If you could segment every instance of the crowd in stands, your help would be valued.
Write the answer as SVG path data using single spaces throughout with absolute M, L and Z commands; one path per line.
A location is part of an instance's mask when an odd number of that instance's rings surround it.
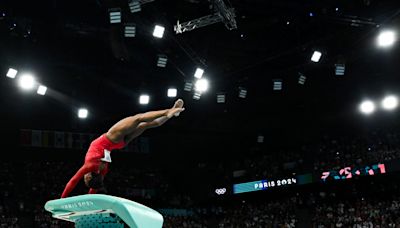
M 270 151 L 270 149 L 265 149 L 255 148 L 254 156 L 231 162 L 226 165 L 234 171 L 243 170 L 246 178 L 260 179 L 267 178 L 287 177 L 295 173 L 316 172 L 320 173 L 327 170 L 338 169 L 349 166 L 362 166 L 369 165 L 380 162 L 384 162 L 400 158 L 400 134 L 391 132 L 381 132 L 375 131 L 364 135 L 348 136 L 324 136 L 316 142 L 304 145 L 300 145 L 296 148 L 291 148 L 287 150 L 280 149 L 277 151 Z
M 164 213 L 164 227 L 192 227 L 196 228 L 211 227 L 225 228 L 248 227 L 296 227 L 306 219 L 310 222 L 310 226 L 318 228 L 331 227 L 397 227 L 400 223 L 400 197 L 398 185 L 391 183 L 376 185 L 373 189 L 368 185 L 354 190 L 349 194 L 340 194 L 341 188 L 331 192 L 319 190 L 317 185 L 313 191 L 300 195 L 294 194 L 272 199 L 265 192 L 263 200 L 244 201 L 238 200 L 225 203 L 203 205 L 196 209 L 196 203 L 188 196 L 176 194 L 171 190 L 171 183 L 163 171 L 150 168 L 145 170 L 135 169 L 128 165 L 121 165 L 109 173 L 105 182 L 110 194 L 116 195 L 149 205 L 155 208 L 179 208 L 192 211 L 192 213 L 177 215 Z M 70 223 L 53 219 L 50 214 L 43 209 L 44 203 L 49 200 L 59 198 L 66 183 L 80 165 L 80 162 L 62 161 L 37 161 L 33 162 L 13 161 L 5 161 L 0 163 L 0 227 L 71 227 Z M 254 153 L 254 157 L 230 166 L 229 172 L 233 172 L 238 167 L 243 168 L 256 179 L 261 179 L 284 173 L 292 173 L 293 169 L 297 170 L 320 171 L 326 169 L 333 169 L 347 165 L 362 165 L 391 160 L 400 158 L 400 137 L 396 134 L 390 133 L 382 134 L 374 133 L 369 135 L 349 138 L 324 137 L 318 144 L 304 145 L 299 149 L 300 153 L 286 152 L 273 153 L 266 155 Z M 83 183 L 79 183 L 74 194 L 85 194 L 87 190 Z M 308 153 L 308 157 L 301 154 Z

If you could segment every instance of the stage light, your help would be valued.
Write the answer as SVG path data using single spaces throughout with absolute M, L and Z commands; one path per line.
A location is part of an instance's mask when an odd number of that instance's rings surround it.
M 343 76 L 345 73 L 345 64 L 335 64 L 335 75 L 339 76 Z
M 145 105 L 149 103 L 150 97 L 147 95 L 141 95 L 139 99 L 139 103 L 143 105 Z
M 247 89 L 242 87 L 239 87 L 239 95 L 238 93 L 239 98 L 244 98 L 242 99 L 246 98 L 247 94 Z
M 82 119 L 83 119 L 87 118 L 88 114 L 88 110 L 85 108 L 80 108 L 78 111 L 78 117 Z
M 18 71 L 12 68 L 9 68 L 8 72 L 7 72 L 6 76 L 13 79 L 15 78 L 18 72 Z
M 41 95 L 45 95 L 47 90 L 47 87 L 42 85 L 41 85 L 38 87 L 37 94 Z
M 375 104 L 371 101 L 367 100 L 367 101 L 362 102 L 360 106 L 359 107 L 359 108 L 361 112 L 368 115 L 373 113 L 375 110 Z
M 119 8 L 114 8 L 109 10 L 110 22 L 111 24 L 120 23 L 121 23 L 121 9 Z
M 137 0 L 133 0 L 129 2 L 129 6 L 131 13 L 133 13 L 140 12 L 141 10 L 141 5 L 139 1 Z
M 191 82 L 185 82 L 184 88 L 184 92 L 185 91 L 191 92 L 193 88 L 193 83 Z
M 275 91 L 282 90 L 282 86 L 283 84 L 282 80 L 278 79 L 274 79 L 276 80 L 273 80 L 273 90 Z
M 167 57 L 166 55 L 160 55 L 162 54 L 158 55 L 157 66 L 160 67 L 166 67 L 168 58 Z
M 381 104 L 383 109 L 388 110 L 392 110 L 398 107 L 398 98 L 395 96 L 388 96 L 383 99 Z
M 298 83 L 302 85 L 304 85 L 306 81 L 306 76 L 305 76 L 301 73 L 299 73 Z
M 310 17 L 313 17 L 314 15 L 311 11 L 309 14 Z
M 314 51 L 314 52 L 312 56 L 311 61 L 315 62 L 319 62 L 322 55 L 322 53 L 318 51 Z
M 201 93 L 207 91 L 209 84 L 207 80 L 205 79 L 200 79 L 196 82 L 195 86 L 195 90 Z
M 217 103 L 225 103 L 226 99 L 226 95 L 222 93 L 218 94 L 217 95 Z
M 164 33 L 165 29 L 163 26 L 157 25 L 156 25 L 154 29 L 153 36 L 158 38 L 162 38 Z
M 394 31 L 390 31 L 389 30 L 385 31 L 382 31 L 379 35 L 377 39 L 378 46 L 381 47 L 388 47 L 392 46 L 395 42 L 397 38 L 396 37 L 396 33 Z
M 131 38 L 136 36 L 136 25 L 131 23 L 127 24 L 125 24 L 125 28 L 124 33 L 125 37 L 127 37 Z
M 197 68 L 195 72 L 194 77 L 199 79 L 202 78 L 203 74 L 204 74 L 204 70 L 201 68 Z
M 33 76 L 29 74 L 24 74 L 26 75 L 22 75 L 19 80 L 19 84 L 21 88 L 25 90 L 29 90 L 33 89 L 33 88 L 35 84 L 35 80 Z
M 193 95 L 193 99 L 198 100 L 201 98 L 201 92 L 196 91 Z
M 173 88 L 169 88 L 167 93 L 168 97 L 176 97 L 177 95 L 177 89 Z

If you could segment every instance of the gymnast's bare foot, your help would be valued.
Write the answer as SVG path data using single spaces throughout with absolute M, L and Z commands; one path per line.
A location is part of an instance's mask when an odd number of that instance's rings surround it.
M 184 103 L 182 99 L 178 99 L 175 103 L 173 107 L 174 108 L 182 108 L 184 104 Z

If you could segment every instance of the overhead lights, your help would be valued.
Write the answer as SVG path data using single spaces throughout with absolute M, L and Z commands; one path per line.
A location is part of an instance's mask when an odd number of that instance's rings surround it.
M 132 38 L 136 36 L 136 25 L 131 23 L 127 23 L 126 25 L 125 23 L 124 33 L 125 37 Z
M 397 38 L 395 32 L 391 30 L 385 30 L 387 31 L 383 31 L 378 35 L 377 42 L 378 46 L 384 48 L 392 46 L 395 42 Z
M 139 98 L 139 103 L 142 105 L 147 105 L 149 103 L 150 97 L 147 95 L 141 95 Z
M 202 78 L 203 74 L 204 74 L 204 70 L 201 68 L 197 68 L 195 72 L 194 77 L 199 79 Z
M 25 90 L 29 90 L 33 89 L 33 88 L 35 84 L 35 80 L 33 76 L 29 74 L 24 74 L 26 75 L 22 75 L 19 80 L 19 84 L 21 88 Z
M 169 88 L 167 94 L 168 97 L 176 97 L 177 95 L 177 89 L 175 88 Z
M 78 116 L 80 119 L 84 119 L 87 118 L 88 114 L 88 110 L 85 108 L 80 108 L 78 111 Z
M 315 62 L 319 62 L 322 56 L 322 53 L 318 51 L 314 51 L 314 52 L 311 58 L 311 61 Z
M 13 79 L 15 78 L 18 72 L 18 71 L 12 68 L 9 68 L 8 72 L 7 72 L 6 76 Z
M 166 55 L 160 54 L 159 56 L 158 54 L 157 66 L 162 68 L 166 67 L 168 59 Z
M 139 0 L 133 0 L 129 2 L 129 6 L 131 13 L 133 13 L 140 12 L 141 10 L 141 5 Z
M 164 34 L 165 28 L 165 27 L 158 25 L 156 25 L 153 32 L 153 36 L 158 38 L 162 38 Z
M 276 91 L 282 90 L 282 87 L 283 83 L 281 79 L 274 79 L 273 82 L 273 90 Z
M 392 110 L 398 107 L 398 98 L 396 96 L 390 95 L 392 96 L 388 96 L 383 99 L 381 104 L 383 109 L 388 110 Z
M 205 92 L 206 91 L 207 91 L 209 85 L 208 80 L 204 79 L 200 79 L 196 82 L 195 86 L 195 90 L 201 93 Z
M 372 114 L 375 110 L 375 106 L 374 102 L 373 102 L 369 100 L 365 100 L 367 101 L 363 101 L 360 105 L 359 108 L 362 113 L 368 115 Z
M 244 98 L 242 99 L 246 98 L 247 94 L 247 89 L 243 87 L 239 87 L 239 93 L 238 94 L 239 98 Z
M 42 96 L 46 94 L 47 88 L 46 86 L 41 85 L 38 87 L 37 94 L 42 95 Z
M 121 23 L 121 9 L 119 8 L 113 8 L 109 10 L 110 23 L 112 24 Z

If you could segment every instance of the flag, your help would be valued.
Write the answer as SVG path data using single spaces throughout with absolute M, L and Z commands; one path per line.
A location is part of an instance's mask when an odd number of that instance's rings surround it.
M 55 142 L 54 144 L 55 148 L 65 148 L 65 136 L 64 132 L 55 132 Z
M 23 129 L 21 129 L 20 132 L 20 145 L 23 146 L 31 146 L 32 136 L 31 130 Z
M 73 148 L 73 140 L 72 133 L 68 132 L 65 133 L 66 148 Z
M 41 147 L 42 145 L 42 131 L 38 130 L 32 130 L 32 144 L 30 144 L 34 147 Z
M 42 147 L 48 147 L 53 148 L 54 146 L 54 132 L 52 131 L 43 131 L 42 134 Z

